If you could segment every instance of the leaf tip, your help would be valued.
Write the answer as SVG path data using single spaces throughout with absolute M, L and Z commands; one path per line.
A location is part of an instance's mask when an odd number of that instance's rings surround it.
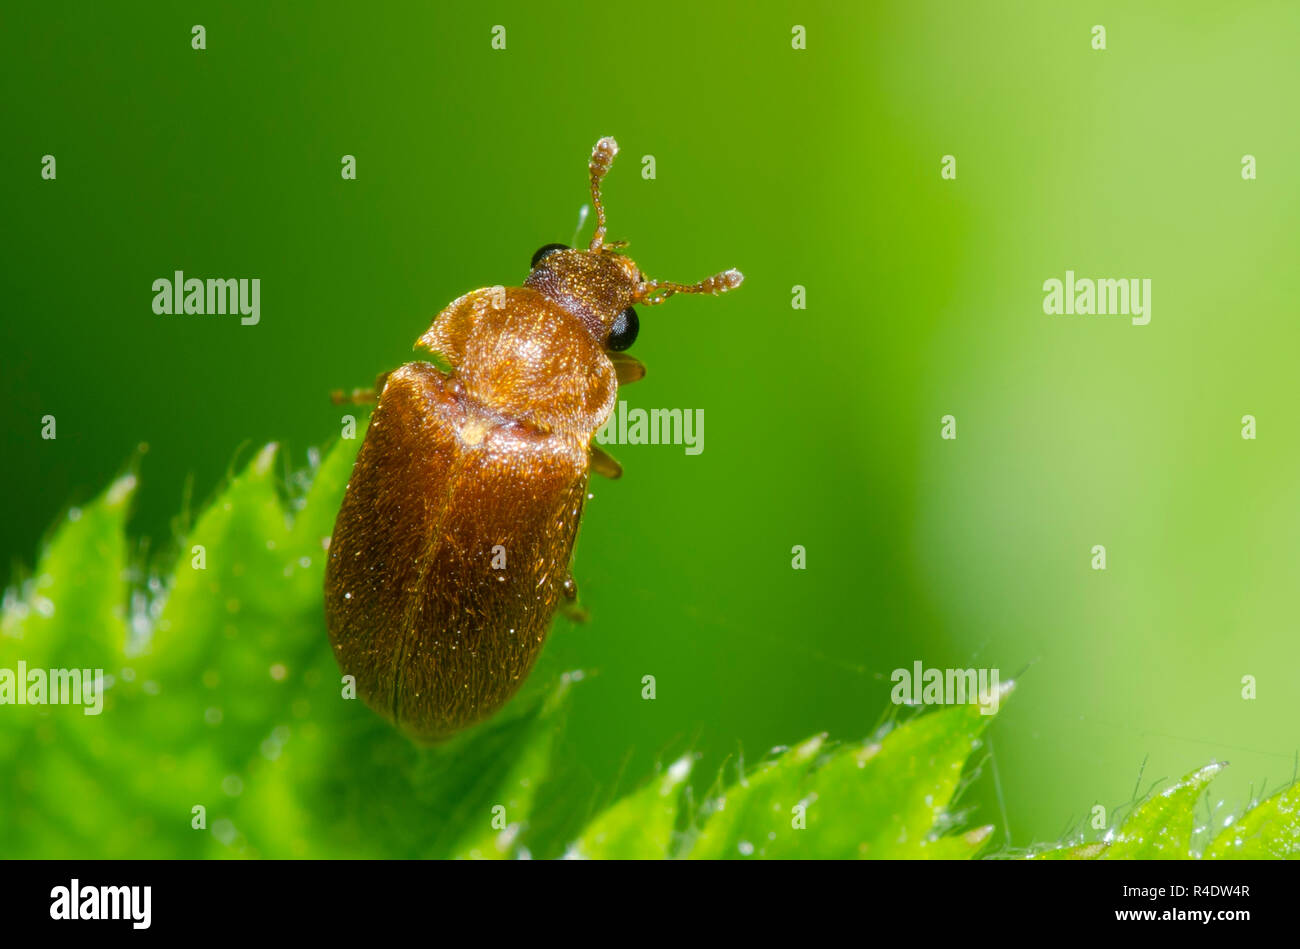
M 278 442 L 270 442 L 259 451 L 253 463 L 253 472 L 260 477 L 267 475 L 271 471 L 279 446 Z
M 127 502 L 134 493 L 138 485 L 138 480 L 136 474 L 132 472 L 124 475 L 112 482 L 105 493 L 105 503 L 111 507 L 118 507 Z

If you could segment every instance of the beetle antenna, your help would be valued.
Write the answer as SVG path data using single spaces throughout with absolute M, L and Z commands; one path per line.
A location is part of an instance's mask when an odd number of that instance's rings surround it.
M 606 230 L 606 217 L 600 194 L 600 183 L 609 170 L 618 151 L 617 141 L 609 136 L 600 139 L 594 147 L 589 165 L 592 201 L 597 219 L 597 225 L 589 248 L 590 252 L 599 252 L 603 246 Z
M 636 295 L 636 301 L 648 306 L 660 304 L 673 295 L 679 293 L 717 295 L 736 288 L 743 282 L 743 274 L 738 270 L 733 268 L 691 285 L 684 285 L 676 283 L 650 280 L 642 283 Z

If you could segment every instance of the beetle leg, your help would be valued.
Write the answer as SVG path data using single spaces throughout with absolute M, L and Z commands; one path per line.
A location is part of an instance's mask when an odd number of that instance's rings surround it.
M 569 621 L 577 623 L 586 623 L 590 617 L 588 611 L 577 604 L 578 593 L 576 583 L 571 575 L 565 578 L 561 591 L 566 601 L 560 605 L 560 611 Z
M 331 402 L 336 405 L 361 405 L 373 403 L 377 398 L 377 392 L 372 388 L 363 389 L 357 388 L 348 393 L 341 390 L 332 390 L 331 395 Z
M 611 479 L 619 479 L 624 471 L 620 463 L 593 442 L 590 447 L 591 464 L 594 471 L 601 476 Z
M 617 380 L 619 385 L 623 385 L 638 381 L 645 377 L 646 371 L 644 364 L 634 357 L 624 353 L 616 352 L 607 354 L 616 371 Z
M 561 614 L 569 621 L 575 623 L 586 623 L 590 618 L 590 614 L 585 608 L 581 607 L 574 603 L 561 604 L 560 610 Z
M 389 373 L 385 372 L 380 374 L 377 378 L 373 388 L 357 388 L 346 394 L 343 390 L 334 390 L 331 394 L 331 400 L 333 404 L 338 405 L 348 404 L 355 405 L 361 405 L 374 403 L 383 389 Z

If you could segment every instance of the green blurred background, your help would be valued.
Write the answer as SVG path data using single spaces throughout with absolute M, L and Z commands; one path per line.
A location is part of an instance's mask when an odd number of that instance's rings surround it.
M 31 564 L 45 530 L 68 505 L 91 498 L 147 443 L 132 529 L 157 553 L 173 545 L 174 516 L 208 498 L 258 444 L 279 440 L 296 466 L 339 432 L 330 389 L 362 385 L 401 362 L 442 305 L 473 287 L 521 282 L 538 245 L 572 239 L 592 142 L 608 133 L 623 145 L 606 189 L 611 233 L 651 276 L 687 281 L 736 265 L 747 282 L 725 299 L 682 298 L 645 312 L 635 349 L 650 376 L 622 393 L 631 406 L 705 409 L 705 451 L 691 458 L 676 446 L 611 447 L 627 469 L 622 482 L 594 482 L 574 569 L 591 623 L 558 624 L 535 679 L 577 667 L 598 673 L 575 692 L 562 758 L 595 799 L 632 788 L 661 758 L 695 747 L 705 769 L 819 732 L 861 738 L 883 716 L 895 667 L 993 665 L 1021 686 L 990 734 L 994 760 L 967 797 L 977 820 L 1002 824 L 999 784 L 1013 844 L 1053 839 L 1094 804 L 1127 802 L 1146 758 L 1143 787 L 1220 758 L 1233 764 L 1214 792 L 1230 807 L 1293 776 L 1300 697 L 1297 317 L 1300 127 L 1294 120 L 1300 9 L 1291 3 L 908 3 L 887 3 L 389 5 L 249 2 L 207 5 L 7 3 L 0 19 L 3 108 L 0 360 L 6 458 L 0 474 L 5 566 Z M 1042 282 L 1065 273 L 1153 279 L 1152 323 L 1044 316 Z M 262 321 L 154 315 L 151 282 L 178 269 L 199 277 L 260 277 Z M 1109 570 L 1089 569 L 1093 544 L 1107 546 Z M 1257 156 L 1259 180 L 1241 180 L 1242 155 Z M 957 441 L 939 439 L 941 416 L 957 417 Z M 340 179 L 342 155 L 357 156 L 357 181 Z M 190 49 L 192 24 L 207 27 L 207 50 Z M 942 155 L 957 156 L 957 180 L 940 179 Z M 41 155 L 57 157 L 57 180 L 41 180 Z M 657 676 L 658 700 L 641 701 L 644 674 Z M 1258 699 L 1241 699 L 1241 676 L 1258 677 Z M 57 416 L 58 440 L 40 439 L 44 414 Z M 1245 413 L 1258 418 L 1258 440 L 1239 437 Z M 807 570 L 791 570 L 792 545 L 807 547 Z M 1106 26 L 1108 50 L 1091 49 L 1092 25 Z M 807 27 L 807 50 L 791 49 L 792 25 Z M 507 27 L 507 49 L 490 48 L 492 25 Z M 792 286 L 807 287 L 807 310 L 791 309 Z M 656 156 L 657 178 L 641 178 L 645 154 Z

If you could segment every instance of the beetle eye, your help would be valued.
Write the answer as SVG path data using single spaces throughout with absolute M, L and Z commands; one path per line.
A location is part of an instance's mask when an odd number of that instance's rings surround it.
M 629 307 L 616 317 L 606 343 L 607 349 L 616 352 L 620 352 L 629 348 L 636 340 L 639 329 L 639 319 L 634 308 Z
M 566 245 L 555 243 L 550 243 L 543 246 L 536 251 L 532 257 L 531 266 L 536 267 L 539 262 L 548 255 L 557 251 L 570 249 Z

